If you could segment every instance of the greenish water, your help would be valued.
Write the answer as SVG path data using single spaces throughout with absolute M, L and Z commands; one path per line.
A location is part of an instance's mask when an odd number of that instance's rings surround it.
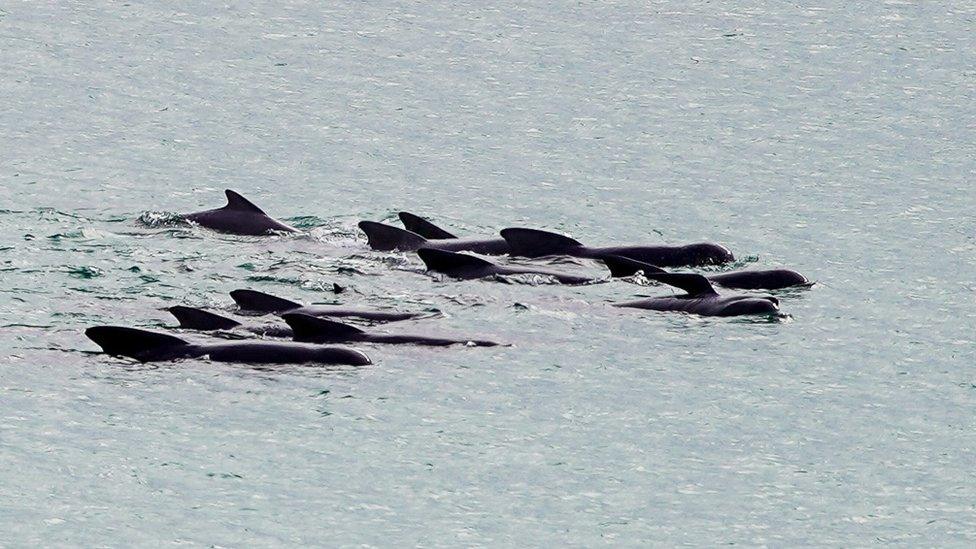
M 816 7 L 715 1 L 580 3 L 278 3 L 262 5 L 13 4 L 0 8 L 0 319 L 0 546 L 232 546 L 851 545 L 971 546 L 976 539 L 976 348 L 976 260 L 974 7 L 965 3 L 829 2 Z M 743 267 L 793 267 L 819 283 L 811 290 L 780 292 L 785 321 L 712 319 L 609 308 L 609 302 L 669 291 L 617 281 L 582 287 L 429 278 L 413 255 L 369 252 L 354 225 L 360 219 L 392 220 L 400 209 L 416 211 L 464 235 L 487 235 L 512 224 L 562 230 L 592 244 L 717 241 L 735 251 Z M 442 311 L 443 316 L 398 328 L 489 336 L 515 347 L 483 349 L 360 345 L 376 363 L 362 369 L 291 368 L 264 370 L 198 361 L 146 366 L 103 356 L 81 333 L 90 325 L 172 326 L 162 307 L 179 304 L 229 309 L 228 290 L 250 287 L 306 302 Z M 220 206 L 223 188 L 234 188 L 304 233 L 265 239 L 225 236 L 173 224 L 173 214 Z M 574 260 L 559 267 L 599 275 L 599 265 Z

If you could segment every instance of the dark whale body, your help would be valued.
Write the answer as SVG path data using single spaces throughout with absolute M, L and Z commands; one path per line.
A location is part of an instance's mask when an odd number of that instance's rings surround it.
M 646 309 L 660 311 L 675 311 L 707 316 L 734 316 L 760 314 L 776 314 L 779 310 L 779 299 L 769 296 L 723 296 L 718 294 L 704 276 L 691 273 L 666 273 L 653 272 L 644 274 L 647 277 L 684 290 L 688 293 L 684 295 L 655 297 L 621 303 L 613 303 L 614 306 Z
M 197 308 L 182 306 L 174 306 L 166 309 L 179 321 L 179 328 L 188 330 L 209 331 L 222 331 L 239 330 L 263 337 L 292 338 L 293 333 L 290 327 L 272 324 L 262 324 L 258 325 L 246 324 L 230 318 Z
M 717 283 L 727 288 L 746 289 L 767 289 L 772 290 L 792 287 L 811 286 L 812 282 L 804 276 L 796 271 L 788 269 L 770 269 L 766 270 L 757 270 L 737 271 L 725 273 L 708 275 L 708 279 L 712 282 Z
M 266 235 L 283 232 L 289 233 L 297 230 L 270 217 L 262 210 L 236 192 L 229 189 L 225 191 L 228 202 L 224 207 L 216 209 L 183 215 L 186 220 L 215 231 L 232 234 L 254 236 Z
M 411 213 L 401 211 L 397 214 L 406 229 L 430 240 L 449 239 L 457 239 L 458 237 L 447 231 L 435 225 L 428 220 L 424 218 Z
M 86 336 L 100 346 L 106 354 L 131 358 L 144 362 L 167 361 L 179 359 L 206 357 L 213 361 L 254 364 L 298 364 L 313 363 L 335 365 L 367 365 L 372 363 L 365 353 L 352 349 L 291 342 L 240 341 L 205 344 L 195 344 L 167 334 L 132 328 L 111 326 L 97 326 L 86 330 Z
M 564 255 L 583 258 L 600 259 L 613 255 L 622 256 L 661 267 L 695 266 L 727 263 L 734 260 L 733 254 L 723 246 L 712 243 L 698 243 L 681 246 L 636 246 L 588 247 L 573 239 L 560 234 L 535 229 L 515 228 L 506 228 L 501 231 L 501 235 L 509 245 L 511 256 L 538 257 L 550 255 Z
M 288 313 L 281 315 L 292 329 L 295 341 L 317 343 L 364 342 L 391 344 L 410 344 L 432 346 L 446 346 L 458 344 L 463 344 L 477 346 L 498 346 L 496 342 L 482 340 L 441 338 L 416 335 L 372 333 L 353 326 L 318 317 L 314 317 L 303 313 Z
M 377 222 L 367 221 L 361 221 L 358 226 L 366 234 L 369 246 L 374 250 L 383 251 L 415 251 L 421 248 L 430 248 L 456 252 L 465 251 L 489 255 L 503 255 L 509 253 L 509 247 L 505 240 L 500 238 L 484 239 L 471 238 L 435 239 L 431 240 L 411 231 Z
M 490 341 L 467 339 L 454 339 L 412 335 L 371 333 L 354 326 L 298 312 L 282 314 L 282 318 L 287 322 L 288 326 L 266 325 L 246 325 L 232 319 L 199 309 L 182 306 L 177 306 L 166 309 L 178 319 L 181 329 L 208 331 L 227 330 L 242 330 L 264 337 L 287 338 L 300 342 L 317 343 L 334 343 L 360 341 L 377 343 L 408 344 L 443 346 L 458 344 L 472 344 L 476 346 L 495 346 L 500 344 Z
M 787 269 L 737 271 L 705 276 L 709 281 L 727 288 L 744 289 L 766 289 L 771 290 L 802 286 L 809 286 L 814 284 L 798 272 Z M 648 273 L 665 271 L 653 265 L 619 256 L 608 256 L 601 259 L 610 269 L 612 277 L 622 277 L 631 276 L 640 271 Z
M 551 270 L 524 266 L 502 266 L 470 255 L 452 252 L 431 248 L 421 248 L 416 251 L 429 271 L 441 273 L 454 278 L 465 280 L 484 278 L 495 275 L 505 275 L 534 274 L 552 277 L 564 284 L 584 284 L 592 281 L 592 279 Z
M 352 309 L 339 306 L 323 305 L 314 305 L 304 306 L 295 302 L 254 290 L 240 289 L 230 292 L 231 297 L 243 311 L 260 314 L 274 314 L 279 315 L 289 312 L 305 313 L 312 316 L 327 317 L 348 317 L 380 322 L 388 322 L 404 320 L 419 317 L 422 313 Z
M 426 219 L 409 212 L 399 212 L 398 216 L 406 229 L 427 239 L 430 245 L 426 246 L 453 251 L 469 251 L 486 255 L 501 255 L 508 254 L 510 250 L 508 244 L 504 239 L 499 237 L 489 238 L 459 238 L 451 233 L 435 225 Z M 439 242 L 445 240 L 454 240 L 455 249 L 451 248 L 452 242 Z

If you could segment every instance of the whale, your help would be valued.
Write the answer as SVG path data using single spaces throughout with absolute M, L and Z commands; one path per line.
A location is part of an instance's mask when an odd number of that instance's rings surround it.
M 287 325 L 265 324 L 245 324 L 234 319 L 201 309 L 182 305 L 169 307 L 165 309 L 177 319 L 180 329 L 202 331 L 232 331 L 237 330 L 264 337 L 283 338 L 293 338 L 293 331 Z
M 472 339 L 456 339 L 440 337 L 432 337 L 420 335 L 379 333 L 366 331 L 357 327 L 324 318 L 311 316 L 303 313 L 286 313 L 281 316 L 294 332 L 294 341 L 314 343 L 366 342 L 388 344 L 409 344 L 429 346 L 447 346 L 459 344 L 471 346 L 496 346 L 500 344 L 492 341 Z
M 238 330 L 264 337 L 293 339 L 300 342 L 321 343 L 335 343 L 359 341 L 365 342 L 441 346 L 464 344 L 472 346 L 495 346 L 500 344 L 491 341 L 472 339 L 455 339 L 405 334 L 390 334 L 369 332 L 354 326 L 325 318 L 297 312 L 281 314 L 287 325 L 250 325 L 201 309 L 183 306 L 176 306 L 165 309 L 178 319 L 180 329 L 203 331 L 225 331 Z
M 644 276 L 684 290 L 687 294 L 671 296 L 652 297 L 627 302 L 613 303 L 614 307 L 635 308 L 662 311 L 674 311 L 706 316 L 726 317 L 743 315 L 776 314 L 779 310 L 779 300 L 771 296 L 736 295 L 724 296 L 717 293 L 706 277 L 695 273 L 645 272 Z
M 434 224 L 428 220 L 418 215 L 409 212 L 402 211 L 397 214 L 406 229 L 430 240 L 449 239 L 457 239 L 458 237 L 451 233 Z
M 193 343 L 168 334 L 128 327 L 112 326 L 97 326 L 86 329 L 85 334 L 107 354 L 132 358 L 141 362 L 153 362 L 206 357 L 215 362 L 258 364 L 303 364 L 314 363 L 328 365 L 344 365 L 361 366 L 371 364 L 369 357 L 363 352 L 343 347 L 335 347 L 304 343 L 288 342 L 242 341 L 206 343 Z
M 357 225 L 367 236 L 368 244 L 373 250 L 410 252 L 423 248 L 432 248 L 455 252 L 465 251 L 487 255 L 503 255 L 509 253 L 508 243 L 502 238 L 464 238 L 442 239 L 429 239 L 411 231 L 377 222 L 367 221 L 362 221 Z
M 627 246 L 589 247 L 572 238 L 556 233 L 534 229 L 522 228 L 506 228 L 499 232 L 509 245 L 511 256 L 531 257 L 562 255 L 584 258 L 599 259 L 612 255 L 622 256 L 661 267 L 698 266 L 729 263 L 734 260 L 733 254 L 726 248 L 718 244 L 704 242 L 677 246 Z
M 530 274 L 551 277 L 563 284 L 583 284 L 593 282 L 591 278 L 563 273 L 556 271 L 528 266 L 507 266 L 499 265 L 471 255 L 447 251 L 434 248 L 420 248 L 416 252 L 429 271 L 441 273 L 453 278 L 464 280 L 476 279 L 499 275 L 511 275 Z
M 814 283 L 798 272 L 790 269 L 769 269 L 767 270 L 749 270 L 707 275 L 704 275 L 709 281 L 730 289 L 743 289 L 756 290 L 760 289 L 773 290 L 794 287 L 808 287 Z M 611 255 L 600 258 L 610 270 L 612 277 L 622 277 L 631 276 L 642 270 L 645 274 L 655 272 L 660 273 L 667 272 L 656 266 L 624 257 Z
M 434 224 L 422 217 L 409 212 L 402 211 L 397 214 L 406 229 L 423 237 L 431 244 L 426 247 L 436 247 L 450 251 L 470 251 L 487 255 L 504 255 L 509 253 L 509 247 L 506 241 L 500 237 L 489 238 L 485 237 L 479 238 L 470 237 L 462 239 Z M 449 249 L 452 244 L 463 249 Z M 452 240 L 455 242 L 436 242 L 443 240 Z M 467 242 L 467 244 L 458 244 L 462 242 Z
M 221 208 L 181 215 L 184 219 L 197 225 L 219 232 L 238 235 L 257 236 L 268 235 L 278 233 L 291 233 L 297 230 L 270 217 L 258 207 L 233 190 L 227 189 L 225 193 L 227 200 L 227 204 Z
M 405 320 L 420 317 L 423 313 L 354 309 L 331 305 L 312 305 L 304 306 L 296 302 L 261 292 L 247 289 L 239 289 L 230 292 L 231 297 L 241 310 L 253 314 L 271 314 L 280 315 L 289 312 L 298 312 L 321 317 L 341 317 L 356 318 L 378 322 L 389 322 Z
M 808 287 L 813 286 L 814 282 L 795 270 L 787 269 L 767 269 L 763 270 L 754 270 L 734 271 L 726 273 L 713 274 L 706 276 L 710 281 L 731 289 L 745 289 L 756 290 L 760 289 L 773 290 L 795 287 Z

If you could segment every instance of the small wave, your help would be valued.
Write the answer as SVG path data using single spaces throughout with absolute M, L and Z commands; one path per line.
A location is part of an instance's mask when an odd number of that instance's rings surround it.
M 737 324 L 777 324 L 790 323 L 794 320 L 791 314 L 781 312 L 764 315 L 750 315 L 733 317 L 730 321 Z
M 148 211 L 142 213 L 138 218 L 138 222 L 149 228 L 185 227 L 190 225 L 181 214 L 169 212 Z
M 105 238 L 111 234 L 94 228 L 83 228 L 78 230 L 48 235 L 46 238 L 53 241 L 70 240 L 92 240 Z
M 759 257 L 756 255 L 749 255 L 737 258 L 735 261 L 720 265 L 709 265 L 700 267 L 700 270 L 707 272 L 723 272 L 737 270 L 748 266 L 759 261 Z
M 303 281 L 297 278 L 281 277 L 266 275 L 255 275 L 246 277 L 246 280 L 250 282 L 267 283 L 279 283 L 288 285 L 301 286 L 303 285 Z
M 72 278 L 87 279 L 92 279 L 103 275 L 103 270 L 93 266 L 76 266 L 74 267 L 68 267 L 67 272 Z
M 305 230 L 326 226 L 328 221 L 317 216 L 312 215 L 310 216 L 301 216 L 286 218 L 283 220 L 294 228 Z

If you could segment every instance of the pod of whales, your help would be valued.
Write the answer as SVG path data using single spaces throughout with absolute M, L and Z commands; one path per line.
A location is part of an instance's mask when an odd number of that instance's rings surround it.
M 228 189 L 224 191 L 228 201 L 224 207 L 210 210 L 182 215 L 185 220 L 215 231 L 232 234 L 254 236 L 267 235 L 277 233 L 293 233 L 295 229 L 268 216 L 265 212 L 236 192 Z
M 813 283 L 797 271 L 786 269 L 772 269 L 768 270 L 760 270 L 738 271 L 709 275 L 705 277 L 710 281 L 731 289 L 767 289 L 772 290 L 800 286 L 808 286 Z M 663 273 L 664 271 L 656 266 L 624 257 L 611 255 L 601 258 L 610 270 L 612 277 L 628 277 L 642 270 L 645 274 L 653 272 Z
M 309 363 L 358 366 L 371 364 L 369 357 L 360 351 L 341 347 L 332 347 L 312 344 L 289 342 L 243 341 L 195 344 L 167 334 L 126 327 L 98 326 L 86 330 L 85 334 L 108 354 L 132 358 L 142 362 L 168 361 L 178 359 L 208 357 L 211 361 L 256 364 L 298 364 Z
M 779 313 L 779 299 L 761 295 L 720 295 L 712 285 L 749 290 L 812 286 L 812 281 L 790 269 L 747 270 L 705 275 L 669 272 L 661 267 L 719 265 L 734 261 L 733 253 L 721 245 L 705 242 L 680 246 L 644 245 L 589 247 L 567 236 L 537 229 L 503 228 L 500 238 L 461 238 L 410 212 L 398 212 L 404 229 L 369 220 L 358 223 L 373 250 L 416 252 L 428 270 L 462 280 L 525 274 L 549 277 L 563 284 L 585 284 L 595 281 L 591 278 L 530 265 L 501 265 L 461 252 L 531 258 L 558 255 L 604 261 L 612 277 L 627 277 L 642 271 L 645 277 L 683 290 L 685 294 L 645 298 L 611 304 L 616 307 L 697 314 L 707 316 L 769 315 Z M 434 316 L 430 313 L 356 309 L 337 305 L 306 305 L 255 290 L 240 289 L 230 292 L 242 315 L 278 315 L 286 324 L 250 324 L 193 307 L 179 306 L 166 308 L 178 320 L 180 329 L 245 332 L 263 338 L 290 338 L 294 341 L 240 340 L 196 343 L 168 334 L 121 326 L 97 326 L 86 329 L 86 336 L 100 346 L 105 353 L 146 362 L 206 357 L 213 361 L 258 364 L 319 364 L 370 365 L 370 359 L 359 350 L 323 345 L 327 343 L 364 342 L 388 344 L 494 346 L 500 344 L 487 340 L 376 332 L 334 320 L 341 317 L 372 322 L 391 322 Z M 221 208 L 183 215 L 187 221 L 220 232 L 250 236 L 297 232 L 293 228 L 272 218 L 233 190 L 225 190 L 228 204 Z

